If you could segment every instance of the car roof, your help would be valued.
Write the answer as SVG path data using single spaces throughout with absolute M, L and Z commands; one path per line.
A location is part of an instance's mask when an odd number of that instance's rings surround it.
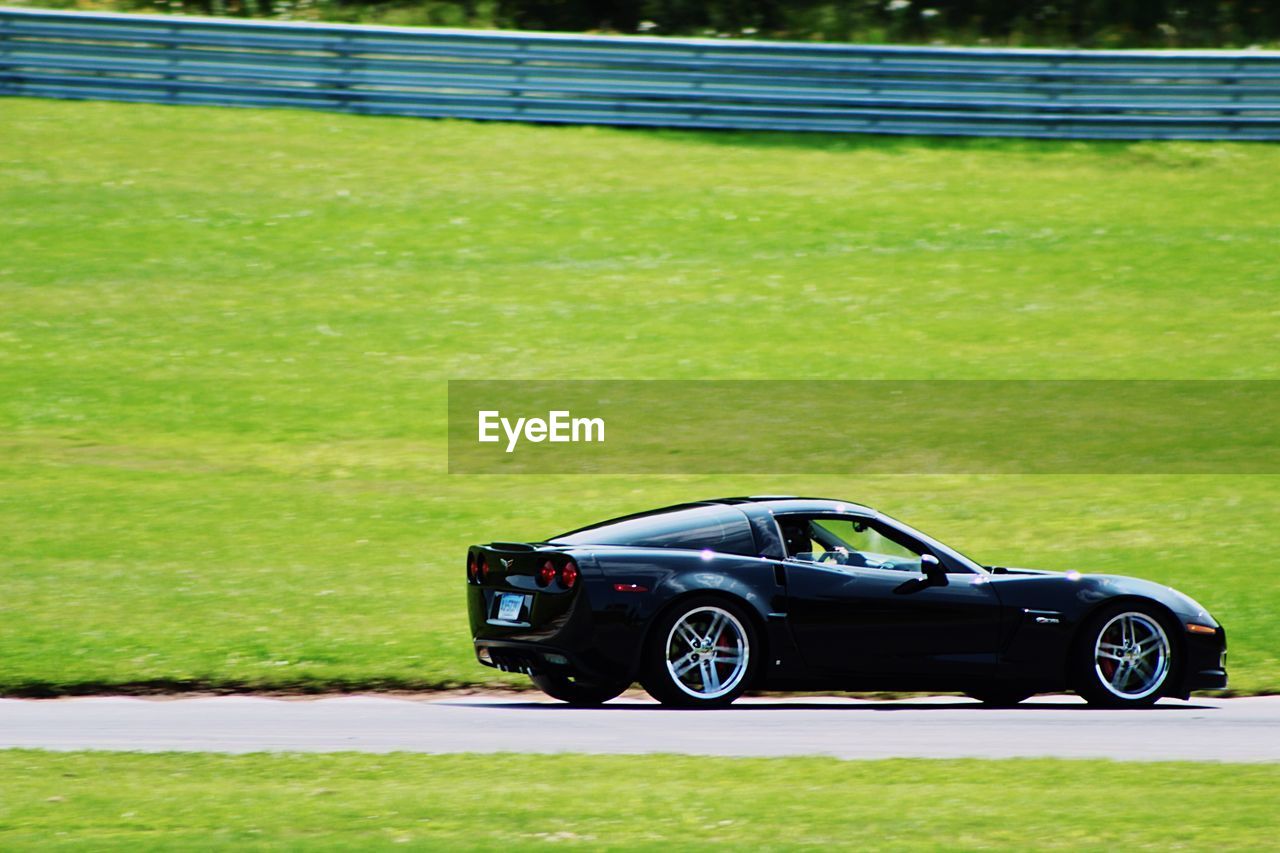
M 853 502 L 829 498 L 791 496 L 787 495 L 758 495 L 737 497 L 709 499 L 700 503 L 735 505 L 750 504 L 773 513 L 831 513 L 869 515 L 875 515 L 876 511 L 869 507 Z
M 782 513 L 832 513 L 866 515 L 871 516 L 876 515 L 876 511 L 861 504 L 834 499 L 775 495 L 758 495 L 715 498 L 686 502 L 625 515 L 600 521 L 559 535 L 565 536 L 623 521 L 712 506 L 733 506 L 740 509 L 752 508 L 762 510 L 771 514 Z

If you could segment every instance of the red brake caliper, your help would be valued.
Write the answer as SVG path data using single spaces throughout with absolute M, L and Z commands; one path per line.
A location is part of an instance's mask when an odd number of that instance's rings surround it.
M 725 631 L 725 626 L 722 625 L 721 629 L 713 644 L 718 653 L 722 651 L 726 652 L 734 650 L 732 648 L 721 646 L 721 641 L 723 640 Z M 722 665 L 718 655 L 713 665 L 718 666 Z
M 1118 666 L 1118 662 L 1108 658 L 1106 658 L 1099 662 L 1100 667 L 1106 680 L 1111 681 Z M 1106 641 L 1104 636 L 1102 641 Z

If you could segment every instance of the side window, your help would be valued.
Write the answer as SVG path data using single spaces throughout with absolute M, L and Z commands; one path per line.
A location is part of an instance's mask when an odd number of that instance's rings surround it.
M 796 517 L 778 520 L 786 543 L 788 557 L 798 560 L 836 565 L 920 572 L 921 549 L 900 533 L 868 519 L 821 517 L 812 518 Z

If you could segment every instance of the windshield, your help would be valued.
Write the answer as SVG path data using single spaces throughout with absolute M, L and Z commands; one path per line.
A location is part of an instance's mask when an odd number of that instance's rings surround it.
M 932 553 L 941 559 L 945 556 L 950 557 L 951 561 L 964 570 L 980 574 L 988 573 L 986 567 L 977 561 L 958 551 L 954 548 L 928 536 L 908 525 L 896 519 L 880 514 L 880 518 L 891 527 L 901 531 L 933 549 Z

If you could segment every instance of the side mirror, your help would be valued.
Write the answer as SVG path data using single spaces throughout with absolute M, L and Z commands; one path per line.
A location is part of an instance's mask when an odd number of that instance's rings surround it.
M 924 574 L 929 585 L 946 586 L 948 583 L 947 573 L 936 557 L 929 554 L 925 554 L 920 557 L 921 570 Z

